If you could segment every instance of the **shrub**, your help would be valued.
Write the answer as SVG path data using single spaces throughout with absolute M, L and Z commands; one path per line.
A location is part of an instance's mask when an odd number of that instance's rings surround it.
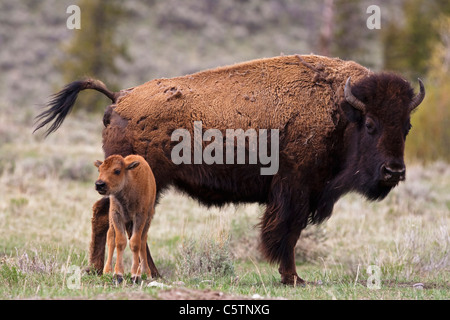
M 181 244 L 177 258 L 177 274 L 179 278 L 183 278 L 188 277 L 193 278 L 216 277 L 230 275 L 234 275 L 234 268 L 229 249 L 229 241 L 227 240 L 219 243 L 213 240 L 198 241 L 193 239 L 187 239 Z

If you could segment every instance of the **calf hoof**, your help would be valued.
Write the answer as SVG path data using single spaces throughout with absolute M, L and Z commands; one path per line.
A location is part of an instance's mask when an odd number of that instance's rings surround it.
M 131 280 L 133 284 L 138 284 L 140 281 L 140 277 L 138 276 L 133 276 L 132 275 Z
M 288 285 L 294 286 L 294 287 L 298 286 L 305 287 L 306 283 L 303 279 L 302 279 L 296 274 L 282 274 L 281 277 L 281 283 Z
M 113 282 L 116 284 L 121 284 L 123 281 L 123 276 L 118 274 L 115 274 L 113 278 Z

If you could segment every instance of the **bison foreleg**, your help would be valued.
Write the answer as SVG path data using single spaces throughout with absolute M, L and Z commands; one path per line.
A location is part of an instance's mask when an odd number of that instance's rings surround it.
M 309 206 L 306 196 L 301 194 L 292 195 L 293 190 L 289 187 L 283 188 L 283 186 L 276 186 L 272 190 L 266 210 L 260 224 L 261 230 L 261 243 L 260 248 L 267 259 L 272 263 L 280 262 L 279 270 L 281 277 L 281 282 L 285 284 L 298 285 L 303 284 L 306 282 L 297 275 L 296 270 L 294 252 L 295 246 L 301 232 L 306 226 Z

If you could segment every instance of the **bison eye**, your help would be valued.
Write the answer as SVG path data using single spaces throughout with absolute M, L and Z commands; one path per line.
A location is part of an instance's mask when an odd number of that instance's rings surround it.
M 376 130 L 376 126 L 374 121 L 372 119 L 368 118 L 367 117 L 365 124 L 366 127 L 369 134 L 374 134 Z
M 114 172 L 115 175 L 119 175 L 121 171 L 119 169 L 115 169 Z

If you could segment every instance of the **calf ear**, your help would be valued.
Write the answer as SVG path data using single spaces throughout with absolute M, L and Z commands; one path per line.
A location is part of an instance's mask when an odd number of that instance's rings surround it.
M 351 105 L 347 102 L 345 101 L 341 103 L 341 109 L 348 120 L 348 121 L 353 122 L 359 122 L 362 118 L 362 112 Z
M 94 164 L 98 169 L 99 165 L 100 167 L 103 162 L 99 160 L 98 160 L 94 162 Z
M 131 170 L 137 167 L 138 165 L 139 167 L 140 162 L 138 161 L 134 161 L 128 165 L 127 165 L 126 169 L 129 170 Z

